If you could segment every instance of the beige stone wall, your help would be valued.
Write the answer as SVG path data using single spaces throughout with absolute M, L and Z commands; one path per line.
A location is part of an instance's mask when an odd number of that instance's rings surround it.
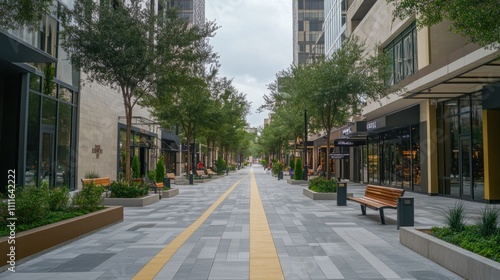
M 119 91 L 94 83 L 85 82 L 81 89 L 79 109 L 79 123 L 77 159 L 78 163 L 77 174 L 78 186 L 81 187 L 81 183 L 80 179 L 84 177 L 86 172 L 93 171 L 97 172 L 101 177 L 109 177 L 114 181 L 116 178 L 118 159 L 118 117 L 125 115 L 124 111 L 123 100 Z M 142 116 L 150 119 L 150 115 L 147 110 L 136 105 L 133 111 L 133 116 Z M 100 145 L 102 152 L 97 160 L 96 154 L 91 152 L 95 145 Z M 148 129 L 148 127 L 141 126 L 141 128 Z M 82 75 L 82 79 L 85 80 L 85 75 Z

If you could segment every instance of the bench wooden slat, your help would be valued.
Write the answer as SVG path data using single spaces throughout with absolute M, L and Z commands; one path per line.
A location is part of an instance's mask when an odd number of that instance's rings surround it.
M 107 198 L 109 195 L 109 186 L 111 185 L 111 181 L 109 177 L 100 177 L 98 178 L 89 178 L 87 179 L 83 178 L 81 179 L 82 185 L 82 187 L 92 182 L 97 186 L 101 186 L 105 188 L 105 194 Z
M 202 179 L 207 177 L 207 176 L 204 171 L 205 170 L 196 170 L 196 173 L 198 177 L 202 178 Z
M 398 198 L 404 195 L 404 189 L 399 189 L 393 188 L 374 185 L 367 185 L 364 196 L 355 198 L 353 197 L 348 197 L 347 199 L 355 202 L 360 203 L 361 207 L 362 214 L 366 216 L 366 207 L 376 210 L 380 212 L 381 223 L 385 224 L 384 212 L 382 211 L 387 208 L 397 209 L 398 203 Z

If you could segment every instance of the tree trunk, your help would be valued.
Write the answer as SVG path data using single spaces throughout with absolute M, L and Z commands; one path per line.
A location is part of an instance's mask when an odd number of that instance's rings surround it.
M 326 170 L 327 170 L 326 174 L 326 178 L 329 180 L 331 176 L 330 167 L 330 153 L 329 155 L 330 149 L 330 135 L 331 129 L 328 129 L 327 132 L 327 140 L 326 163 Z

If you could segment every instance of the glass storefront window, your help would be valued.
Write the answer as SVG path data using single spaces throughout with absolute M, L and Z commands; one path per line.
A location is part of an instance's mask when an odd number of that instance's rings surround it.
M 42 124 L 46 125 L 50 125 L 54 126 L 56 123 L 56 118 L 57 102 L 54 100 L 47 98 L 43 98 L 42 117 Z
M 443 108 L 437 111 L 437 125 L 440 132 L 438 146 L 438 166 L 439 194 L 448 195 L 465 199 L 480 200 L 484 199 L 483 149 L 482 146 L 482 103 L 480 93 L 461 97 L 438 104 L 438 108 Z
M 411 162 L 412 178 L 413 186 L 419 186 L 421 185 L 421 181 L 420 152 L 420 130 L 418 125 L 415 125 L 411 127 L 411 146 L 412 144 L 411 151 Z
M 56 186 L 70 186 L 70 180 L 72 171 L 71 168 L 71 138 L 72 118 L 72 114 L 73 106 L 61 103 L 59 105 L 59 116 L 57 142 L 57 159 L 56 182 Z
M 40 96 L 31 92 L 29 95 L 28 120 L 28 130 L 26 152 L 26 162 L 25 185 L 38 185 L 38 154 L 39 148 L 40 116 Z

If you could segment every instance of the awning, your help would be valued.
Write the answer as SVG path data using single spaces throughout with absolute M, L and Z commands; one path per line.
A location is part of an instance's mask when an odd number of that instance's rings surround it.
M 10 34 L 3 30 L 0 30 L 0 59 L 10 62 L 28 63 L 32 62 L 35 63 L 52 63 L 57 62 L 57 59 L 35 47 Z
M 366 139 L 358 138 L 359 139 L 349 138 L 340 138 L 334 140 L 334 145 L 335 147 L 342 146 L 353 146 L 366 145 L 367 141 Z

